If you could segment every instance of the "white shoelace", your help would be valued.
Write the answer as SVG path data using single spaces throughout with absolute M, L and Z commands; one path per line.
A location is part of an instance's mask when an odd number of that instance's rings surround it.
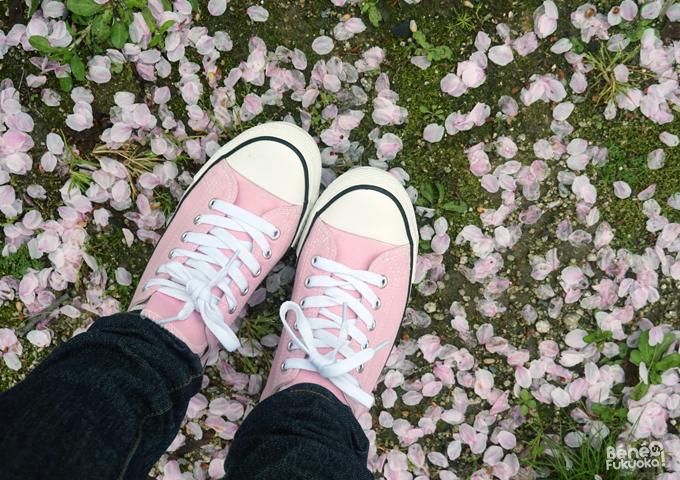
M 305 282 L 306 287 L 325 287 L 322 295 L 303 298 L 300 303 L 286 302 L 280 307 L 280 317 L 292 340 L 289 350 L 301 349 L 307 356 L 306 358 L 290 358 L 284 361 L 283 369 L 299 369 L 316 372 L 328 379 L 339 389 L 369 410 L 374 403 L 373 395 L 362 390 L 357 379 L 348 373 L 355 368 L 363 372 L 363 365 L 372 358 L 378 350 L 388 345 L 388 340 L 373 348 L 369 346 L 367 337 L 357 326 L 357 321 L 362 321 L 370 331 L 375 328 L 375 320 L 372 313 L 361 302 L 361 298 L 355 298 L 345 290 L 356 290 L 376 309 L 380 307 L 380 300 L 368 284 L 383 288 L 386 284 L 386 278 L 378 273 L 360 270 L 353 270 L 337 262 L 316 255 L 311 263 L 317 268 L 330 273 L 337 278 L 325 275 L 310 276 Z M 295 324 L 300 334 L 299 339 L 285 320 L 287 312 L 293 310 L 296 314 Z M 307 318 L 302 309 L 318 308 L 318 315 L 326 318 Z M 327 307 L 343 305 L 343 316 L 332 313 Z M 353 339 L 363 347 L 359 352 L 355 351 L 349 346 Z M 347 319 L 347 308 L 351 308 L 358 317 L 354 319 Z M 318 352 L 318 348 L 331 348 L 332 350 L 323 355 Z M 340 330 L 338 336 L 331 333 L 330 329 Z M 337 357 L 338 353 L 345 358 L 340 361 Z
M 267 258 L 271 255 L 268 239 L 273 240 L 279 237 L 280 232 L 275 226 L 258 216 L 230 203 L 217 199 L 210 201 L 209 208 L 225 215 L 202 214 L 195 218 L 195 224 L 209 224 L 213 226 L 207 234 L 194 232 L 185 232 L 182 237 L 183 241 L 199 245 L 196 251 L 176 248 L 171 251 L 170 258 L 179 257 L 189 257 L 183 264 L 177 261 L 171 261 L 161 266 L 156 273 L 169 273 L 170 279 L 154 278 L 148 281 L 145 288 L 155 285 L 162 285 L 157 291 L 187 303 L 176 316 L 161 320 L 159 324 L 185 320 L 194 311 L 199 312 L 206 325 L 228 351 L 233 351 L 241 346 L 238 338 L 225 322 L 224 313 L 217 307 L 221 298 L 211 292 L 215 286 L 222 291 L 229 306 L 229 314 L 234 313 L 237 307 L 237 301 L 230 288 L 232 281 L 238 286 L 241 296 L 248 293 L 248 282 L 239 267 L 245 264 L 253 276 L 258 276 L 261 272 L 260 264 L 252 254 L 254 243 L 260 247 Z M 237 239 L 230 231 L 247 233 L 255 243 Z M 223 251 L 233 252 L 230 258 Z

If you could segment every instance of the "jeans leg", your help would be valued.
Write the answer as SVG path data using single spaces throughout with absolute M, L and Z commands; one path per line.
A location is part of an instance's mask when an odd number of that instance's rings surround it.
M 305 383 L 296 385 L 273 395 L 256 406 L 237 431 L 232 445 L 225 460 L 226 479 L 272 480 L 287 479 L 336 479 L 340 480 L 375 479 L 366 467 L 369 447 L 369 442 L 349 407 L 340 402 L 330 391 L 318 385 Z
M 190 399 L 201 389 L 202 377 L 200 360 L 183 342 L 161 327 L 135 313 L 123 313 L 99 319 L 84 333 L 75 337 L 57 348 L 20 383 L 0 395 L 0 479 L 103 480 L 114 479 L 137 480 L 146 478 L 150 469 L 170 444 L 179 430 Z

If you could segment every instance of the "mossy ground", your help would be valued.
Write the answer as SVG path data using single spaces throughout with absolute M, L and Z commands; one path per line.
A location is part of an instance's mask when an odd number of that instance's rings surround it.
M 267 23 L 252 23 L 245 11 L 250 2 L 232 0 L 223 16 L 216 18 L 203 11 L 196 24 L 229 32 L 235 48 L 221 55 L 219 62 L 223 78 L 248 55 L 248 40 L 255 35 L 263 39 L 271 51 L 278 45 L 304 50 L 309 62 L 307 73 L 319 58 L 311 49 L 312 40 L 322 34 L 330 35 L 341 14 L 362 17 L 368 30 L 345 42 L 337 42 L 333 53 L 352 63 L 369 47 L 377 44 L 386 50 L 386 62 L 379 68 L 388 74 L 392 89 L 400 95 L 399 104 L 409 110 L 408 121 L 402 126 L 381 128 L 401 136 L 405 147 L 390 166 L 400 166 L 410 174 L 413 187 L 438 182 L 445 187 L 445 201 L 462 200 L 469 206 L 464 214 L 446 213 L 452 238 L 467 224 L 480 224 L 478 208 L 497 208 L 500 196 L 488 194 L 470 173 L 464 150 L 479 142 L 492 143 L 497 136 L 511 136 L 521 147 L 516 159 L 525 164 L 533 160 L 533 142 L 550 136 L 551 105 L 539 101 L 527 108 L 520 104 L 520 113 L 513 123 L 488 121 L 484 126 L 448 137 L 433 145 L 422 140 L 425 125 L 440 120 L 420 111 L 419 106 L 443 108 L 445 115 L 455 111 L 468 112 L 478 102 L 487 103 L 495 112 L 499 98 L 521 88 L 533 73 L 573 73 L 563 57 L 549 54 L 549 43 L 543 40 L 538 50 L 502 68 L 490 63 L 485 84 L 456 99 L 440 91 L 440 80 L 474 51 L 473 41 L 480 28 L 495 38 L 496 23 L 505 22 L 513 29 L 513 38 L 533 29 L 531 14 L 543 1 L 478 1 L 479 9 L 471 10 L 458 0 L 424 0 L 418 5 L 381 0 L 378 4 L 385 20 L 375 29 L 357 4 L 337 9 L 327 0 L 266 0 L 260 3 L 271 12 Z M 597 187 L 602 218 L 616 229 L 614 248 L 625 247 L 638 254 L 655 239 L 645 228 L 646 221 L 635 195 L 653 183 L 657 183 L 656 198 L 670 222 L 680 221 L 680 213 L 665 204 L 667 197 L 679 191 L 680 163 L 675 149 L 666 149 L 666 167 L 654 172 L 646 168 L 646 156 L 652 150 L 663 147 L 657 136 L 663 131 L 680 134 L 678 122 L 657 127 L 637 111 L 609 122 L 601 119 L 603 108 L 589 100 L 578 104 L 569 121 L 575 128 L 572 138 L 581 137 L 601 146 L 610 145 L 610 164 L 585 171 Z M 483 291 L 480 285 L 469 284 L 457 270 L 459 263 L 473 264 L 468 247 L 453 246 L 444 258 L 448 273 L 440 289 L 429 298 L 413 293 L 412 307 L 422 310 L 426 301 L 437 304 L 429 328 L 405 327 L 403 336 L 417 338 L 427 333 L 438 335 L 444 340 L 464 347 L 451 327 L 448 309 L 454 300 L 466 305 L 471 327 L 490 323 L 518 348 L 528 348 L 535 354 L 538 343 L 548 338 L 561 342 L 566 327 L 558 322 L 548 334 L 540 335 L 522 321 L 519 312 L 526 303 L 532 303 L 544 318 L 547 304 L 534 296 L 528 256 L 558 246 L 563 264 L 584 262 L 591 249 L 576 249 L 556 239 L 554 229 L 562 218 L 576 219 L 572 201 L 547 212 L 536 225 L 524 227 L 522 242 L 510 252 L 502 273 L 514 283 L 500 301 L 509 305 L 506 314 L 491 320 L 481 316 L 473 307 Z M 124 243 L 121 228 L 135 229 L 125 218 L 115 216 L 111 226 L 99 232 L 90 227 L 88 251 L 100 261 L 109 275 L 110 292 L 126 306 L 153 248 L 136 240 L 131 249 Z M 45 149 L 44 139 L 47 132 L 63 130 L 87 156 L 97 138 L 73 133 L 66 128 L 65 119 L 73 104 L 68 93 L 63 93 L 60 107 L 43 106 L 39 89 L 29 89 L 24 81 L 27 74 L 38 72 L 28 61 L 31 55 L 12 48 L 0 68 L 0 76 L 12 78 L 22 97 L 23 104 L 36 122 L 32 155 L 36 164 Z M 132 91 L 141 102 L 153 85 L 140 79 L 129 64 L 104 86 L 86 82 L 93 92 L 100 130 L 105 126 L 115 91 Z M 413 53 L 412 41 L 394 36 L 388 27 L 413 19 L 431 44 L 450 46 L 453 58 L 435 62 L 425 71 L 410 64 Z M 58 341 L 41 351 L 22 338 L 24 367 L 16 373 L 0 367 L 0 393 L 18 381 L 56 346 L 66 340 L 83 319 L 72 320 L 62 315 L 50 322 Z M 66 178 L 51 174 L 38 174 L 35 168 L 29 175 L 13 178 L 20 196 L 30 184 L 39 183 L 48 190 L 48 199 L 26 207 L 40 209 L 45 218 L 57 218 L 58 192 Z M 663 302 L 641 313 L 662 316 L 666 323 L 677 323 L 675 284 L 663 281 Z M 173 95 L 169 105 L 178 119 L 186 120 L 185 105 L 177 88 L 179 76 L 175 71 L 168 79 L 158 79 L 156 86 L 169 85 Z M 279 290 L 251 312 L 251 318 L 273 314 L 290 292 L 290 286 Z M 556 37 L 572 36 L 576 33 L 566 16 L 583 2 L 565 0 L 558 3 L 561 16 Z M 282 118 L 289 112 L 297 119 L 298 104 L 286 100 L 280 107 L 267 107 L 253 123 Z M 543 186 L 540 207 L 560 197 L 554 177 L 567 166 L 550 161 L 552 179 Z M 368 135 L 374 126 L 368 117 L 352 135 L 367 149 L 361 164 L 376 155 Z M 0 306 L 0 321 L 16 328 L 23 324 L 15 299 Z M 428 404 L 412 408 L 399 403 L 390 411 L 396 418 L 403 417 L 416 425 Z M 443 451 L 453 430 L 443 429 L 423 440 L 425 449 Z M 502 360 L 488 367 L 496 374 L 496 385 L 511 386 L 512 372 Z M 121 265 L 133 273 L 133 287 L 117 287 L 112 273 Z M 625 201 L 614 197 L 612 182 L 625 179 L 635 194 Z M 253 369 L 266 377 L 267 361 L 261 357 L 248 366 L 232 354 L 234 366 Z M 391 431 L 378 430 L 379 449 L 400 448 Z M 565 308 L 582 316 L 580 328 L 593 329 L 593 316 L 573 305 Z M 469 456 L 467 466 L 455 465 L 462 477 L 481 466 L 480 458 Z M 452 405 L 451 392 L 446 389 L 431 400 L 446 409 Z M 430 365 L 416 354 L 413 379 L 430 370 Z M 214 395 L 224 390 L 215 371 L 209 370 Z M 491 357 L 482 346 L 471 350 L 478 360 Z M 236 88 L 239 103 L 249 90 L 240 82 Z M 616 1 L 595 2 L 599 10 L 606 12 Z M 68 288 L 71 298 L 83 294 L 82 286 Z M 52 74 L 46 87 L 60 91 Z M 188 58 L 200 64 L 200 58 L 191 50 Z M 0 266 L 0 276 L 12 273 L 10 268 Z M 520 198 L 518 213 L 530 205 Z M 493 168 L 503 162 L 491 153 Z M 547 280 L 560 292 L 554 275 Z M 199 165 L 188 165 L 189 171 L 198 171 Z M 364 76 L 374 82 L 376 72 Z M 370 118 L 371 105 L 363 107 Z M 225 141 L 232 135 L 223 134 L 220 140 Z M 482 404 L 470 410 L 489 408 Z M 271 330 L 279 333 L 275 321 Z M 337 168 L 338 174 L 350 165 Z M 286 263 L 295 263 L 292 254 Z

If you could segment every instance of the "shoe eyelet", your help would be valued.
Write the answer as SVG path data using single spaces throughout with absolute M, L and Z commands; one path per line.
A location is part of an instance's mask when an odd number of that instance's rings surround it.
M 156 270 L 155 275 L 156 276 L 160 275 L 159 271 L 161 267 L 160 267 Z
M 311 264 L 314 266 L 316 266 L 316 264 L 319 258 L 319 255 L 315 255 L 311 260 Z
M 297 321 L 295 321 L 293 326 L 295 331 L 299 331 L 297 324 Z
M 234 307 L 230 307 L 228 311 L 229 314 L 231 314 L 235 313 L 237 307 L 235 305 Z
M 201 215 L 197 215 L 194 219 L 193 222 L 195 225 L 199 225 L 200 219 L 201 219 Z
M 388 277 L 384 276 L 382 278 L 381 284 L 378 285 L 379 288 L 385 288 L 388 282 L 387 278 Z
M 254 273 L 252 273 L 253 278 L 254 277 L 258 277 L 261 273 L 261 267 L 258 267 L 258 270 Z
M 368 327 L 368 330 L 371 331 L 375 330 L 376 326 L 376 322 L 374 320 L 373 324 Z
M 281 232 L 279 228 L 276 228 L 276 230 L 273 236 L 270 236 L 271 241 L 272 240 L 278 240 L 276 239 L 280 238 Z
M 214 203 L 218 200 L 217 198 L 212 198 L 208 204 L 209 209 L 214 209 Z
M 147 285 L 142 288 L 142 292 L 148 291 L 147 290 L 151 287 Z
M 240 291 L 241 296 L 245 296 L 249 291 L 249 287 L 247 286 L 244 291 Z
M 299 305 L 302 308 L 304 308 L 305 301 L 306 299 L 304 298 L 300 300 Z
M 368 348 L 369 348 L 369 345 L 370 347 L 368 340 L 365 345 L 362 345 L 362 350 L 364 350 Z
M 263 252 L 263 256 L 266 260 L 267 259 L 271 258 L 272 254 L 272 251 L 270 250 L 266 252 Z
M 364 370 L 364 364 L 362 364 L 355 370 L 359 373 L 362 373 Z
M 189 232 L 187 231 L 182 234 L 181 239 L 182 242 L 186 242 L 186 238 Z
M 285 366 L 284 362 L 283 361 L 281 364 L 281 369 L 284 373 L 287 369 Z
M 177 249 L 173 249 L 169 252 L 168 257 L 170 259 L 174 259 L 174 256 L 176 252 L 174 251 Z
M 310 288 L 311 278 L 312 277 L 307 277 L 305 280 L 304 284 L 306 288 Z
M 293 349 L 294 344 L 292 340 L 288 343 L 287 348 L 287 349 L 290 353 Z
M 373 305 L 372 306 L 374 310 L 378 310 L 380 308 L 381 304 L 380 299 L 377 299 L 377 302 Z

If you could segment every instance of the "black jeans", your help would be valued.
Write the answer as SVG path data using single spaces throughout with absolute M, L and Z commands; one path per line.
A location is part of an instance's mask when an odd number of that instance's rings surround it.
M 0 480 L 105 480 L 109 479 L 142 480 L 174 439 L 184 418 L 189 401 L 202 387 L 202 370 L 199 358 L 180 340 L 166 330 L 137 314 L 125 313 L 99 319 L 84 333 L 58 347 L 20 383 L 0 395 Z M 254 408 L 237 431 L 225 462 L 228 479 L 373 479 L 366 466 L 369 442 L 350 410 L 323 387 L 311 384 L 300 384 L 273 395 Z

